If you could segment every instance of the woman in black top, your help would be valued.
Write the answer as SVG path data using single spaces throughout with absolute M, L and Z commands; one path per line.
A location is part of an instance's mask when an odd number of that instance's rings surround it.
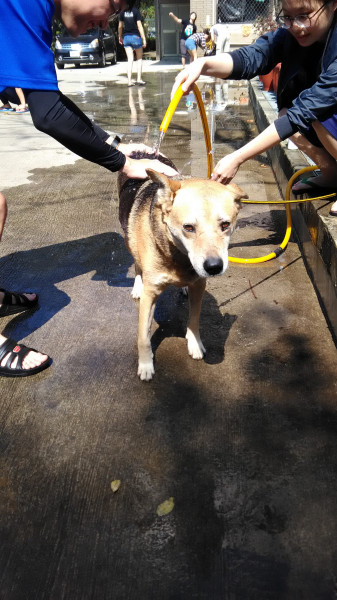
M 137 85 L 144 85 L 147 83 L 142 80 L 142 62 L 143 50 L 146 46 L 146 40 L 141 20 L 141 15 L 138 9 L 129 5 L 127 9 L 121 12 L 119 16 L 119 25 L 118 27 L 119 43 L 124 45 L 128 61 L 127 73 L 128 81 L 128 87 L 136 85 L 132 80 L 132 75 L 134 55 L 134 50 L 136 54 L 137 66 Z M 123 25 L 124 27 L 124 36 L 123 33 Z
M 197 15 L 194 11 L 190 13 L 190 20 L 185 20 L 177 17 L 174 13 L 170 12 L 169 15 L 175 22 L 181 24 L 182 26 L 181 34 L 180 39 L 180 48 L 182 63 L 185 67 L 186 59 L 189 55 L 185 45 L 186 40 L 193 34 L 197 32 L 197 28 L 195 24 L 196 19 Z

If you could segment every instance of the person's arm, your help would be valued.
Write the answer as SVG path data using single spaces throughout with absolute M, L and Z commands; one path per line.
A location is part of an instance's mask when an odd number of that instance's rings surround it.
M 137 27 L 140 34 L 140 36 L 142 39 L 143 44 L 143 48 L 147 47 L 146 46 L 146 39 L 142 23 L 139 19 L 139 21 L 137 21 Z
M 231 55 L 227 53 L 225 53 L 218 56 L 200 58 L 194 61 L 187 67 L 177 75 L 172 89 L 171 98 L 182 83 L 183 94 L 189 93 L 193 88 L 194 84 L 201 75 L 206 75 L 226 79 L 231 75 L 233 68 L 233 61 Z
M 329 65 L 327 70 L 321 73 L 317 81 L 311 87 L 304 90 L 293 101 L 292 105 L 288 110 L 286 116 L 289 122 L 289 127 L 299 131 L 305 135 L 309 124 L 315 121 L 323 121 L 336 111 L 337 83 L 337 59 Z
M 164 166 L 158 161 L 148 159 L 144 162 L 129 158 L 127 154 L 134 152 L 143 151 L 144 145 L 140 144 L 140 148 L 135 144 L 130 145 L 118 144 L 111 143 L 111 136 L 85 115 L 70 99 L 56 91 L 51 91 L 46 98 L 43 90 L 27 90 L 27 98 L 34 126 L 37 122 L 39 130 L 45 132 L 77 155 L 101 166 L 112 172 L 123 171 L 130 177 L 141 178 L 147 177 L 145 168 L 153 168 L 168 175 L 177 174 L 174 170 Z M 152 156 L 154 148 L 149 148 Z
M 170 12 L 169 15 L 176 23 L 180 24 L 182 23 L 182 19 L 175 16 L 173 12 Z
M 120 19 L 119 21 L 118 26 L 118 36 L 119 42 L 122 46 L 123 42 L 123 23 Z
M 256 75 L 268 73 L 278 62 L 282 62 L 284 58 L 285 47 L 287 46 L 287 36 L 292 35 L 286 30 L 281 28 L 274 32 L 270 32 L 260 37 L 254 44 L 235 50 L 232 52 L 198 59 L 191 64 L 177 75 L 175 83 L 172 90 L 171 98 L 178 87 L 182 84 L 182 88 L 185 94 L 191 91 L 195 82 L 201 74 L 225 79 L 230 76 L 234 79 L 250 79 Z
M 223 184 L 228 184 L 233 178 L 242 164 L 248 160 L 264 152 L 270 148 L 280 143 L 281 139 L 274 124 L 270 124 L 265 130 L 243 147 L 221 159 L 217 164 L 212 173 L 212 180 L 217 181 Z

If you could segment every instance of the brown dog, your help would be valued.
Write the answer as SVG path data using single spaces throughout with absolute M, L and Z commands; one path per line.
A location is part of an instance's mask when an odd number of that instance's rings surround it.
M 207 277 L 223 274 L 228 266 L 228 248 L 230 236 L 234 229 L 241 198 L 248 198 L 236 184 L 225 185 L 210 180 L 191 178 L 171 178 L 149 169 L 147 180 L 128 180 L 122 175 L 118 175 L 120 221 L 124 231 L 126 244 L 134 259 L 136 275 L 132 293 L 133 299 L 140 299 L 139 314 L 138 343 L 139 360 L 138 373 L 141 380 L 150 380 L 154 374 L 153 357 L 150 338 L 152 321 L 157 298 L 168 285 L 188 286 L 189 304 L 190 311 L 186 336 L 189 354 L 195 359 L 201 359 L 205 352 L 199 333 L 199 321 L 201 305 Z M 160 156 L 161 161 L 175 168 L 171 161 Z

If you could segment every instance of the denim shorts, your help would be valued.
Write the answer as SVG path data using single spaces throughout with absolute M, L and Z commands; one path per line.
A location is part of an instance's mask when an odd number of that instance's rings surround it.
M 195 41 L 192 39 L 188 38 L 185 43 L 187 51 L 188 50 L 196 50 L 197 47 Z
M 123 43 L 124 47 L 132 47 L 133 49 L 137 49 L 142 48 L 143 44 L 141 37 L 137 35 L 132 35 L 126 34 L 123 39 Z

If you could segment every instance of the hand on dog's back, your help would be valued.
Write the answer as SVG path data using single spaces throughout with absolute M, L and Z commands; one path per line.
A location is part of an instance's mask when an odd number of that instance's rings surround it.
M 135 179 L 144 179 L 148 177 L 145 169 L 152 169 L 164 174 L 168 176 L 173 176 L 178 175 L 177 171 L 160 161 L 156 159 L 144 159 L 136 160 L 126 157 L 126 162 L 124 166 L 121 170 L 121 173 L 125 174 L 128 178 Z

